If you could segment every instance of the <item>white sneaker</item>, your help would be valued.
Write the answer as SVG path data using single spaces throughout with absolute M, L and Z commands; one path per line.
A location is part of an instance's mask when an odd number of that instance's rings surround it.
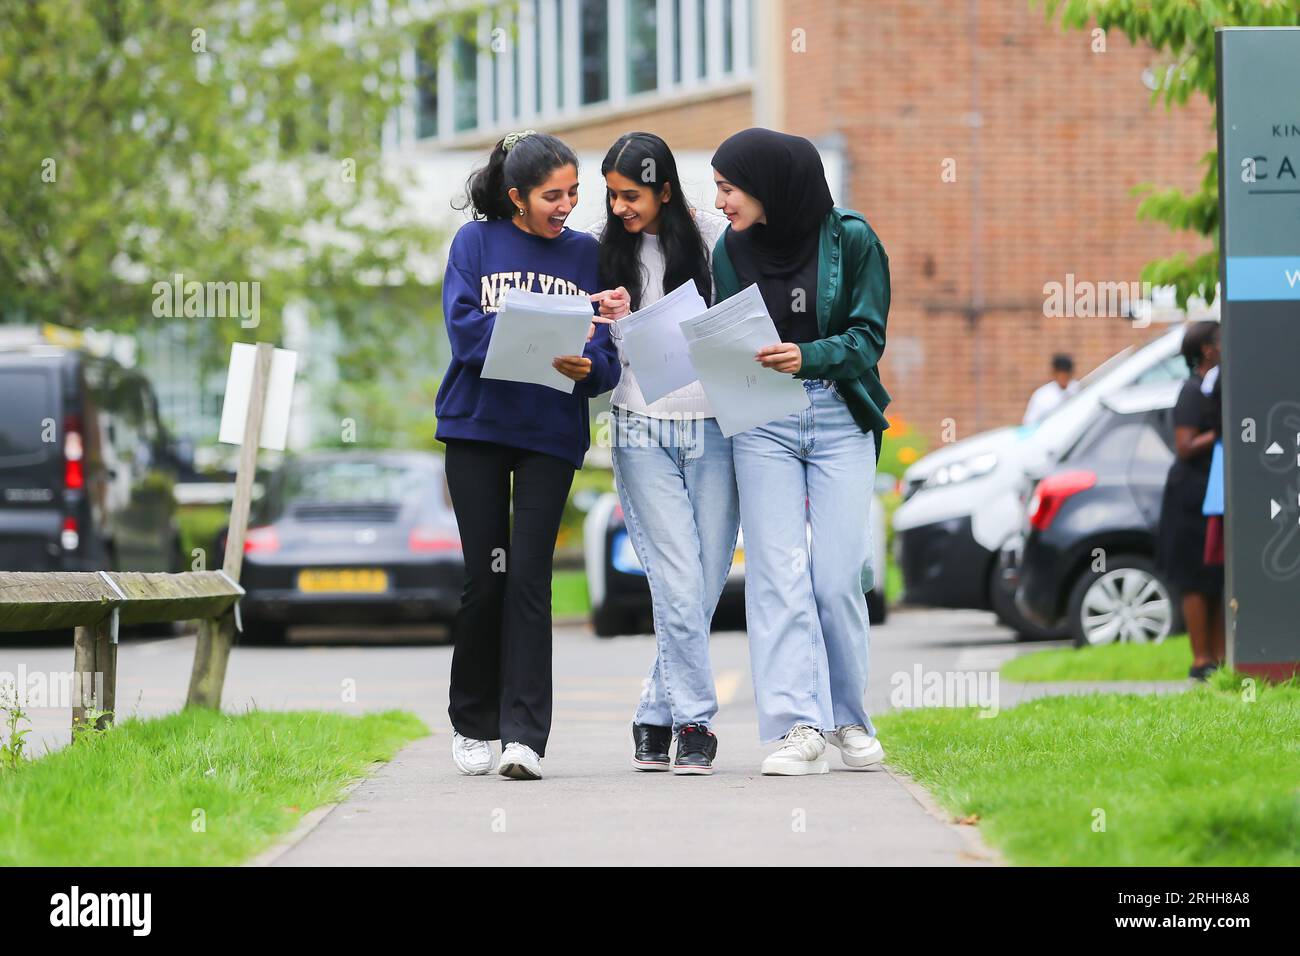
M 466 737 L 453 730 L 452 751 L 454 762 L 461 773 L 467 775 L 487 775 L 494 769 L 495 759 L 490 742 Z
M 844 763 L 848 767 L 854 769 L 864 769 L 882 762 L 884 758 L 883 748 L 878 739 L 868 734 L 864 726 L 856 724 L 838 727 L 833 731 L 825 735 L 827 742 L 839 749 Z
M 520 780 L 541 779 L 540 757 L 529 747 L 520 743 L 513 742 L 507 744 L 503 750 L 498 771 L 502 776 Z
M 824 757 L 826 743 L 821 734 L 816 728 L 798 723 L 785 737 L 783 745 L 763 761 L 761 771 L 765 775 L 794 775 L 823 774 L 829 772 L 828 762 Z

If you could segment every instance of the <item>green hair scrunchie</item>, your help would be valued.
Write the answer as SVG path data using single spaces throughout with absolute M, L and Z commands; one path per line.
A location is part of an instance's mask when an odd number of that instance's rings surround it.
M 522 131 L 512 132 L 506 135 L 503 140 L 503 151 L 508 153 L 519 141 L 528 136 L 536 133 L 538 131 L 531 129 L 527 129 Z

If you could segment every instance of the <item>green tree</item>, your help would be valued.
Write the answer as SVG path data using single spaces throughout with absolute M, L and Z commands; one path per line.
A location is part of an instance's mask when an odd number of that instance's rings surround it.
M 440 0 L 228 0 L 11 0 L 0 4 L 0 321 L 39 322 L 131 332 L 158 323 L 188 322 L 210 368 L 224 365 L 228 341 L 280 340 L 285 302 L 308 302 L 311 322 L 327 316 L 342 343 L 343 384 L 327 397 L 343 415 L 417 413 L 410 391 L 427 392 L 427 370 L 412 373 L 415 383 L 400 381 L 401 343 L 420 338 L 438 322 L 436 258 L 441 239 L 406 202 L 406 174 L 381 148 L 383 125 L 417 81 L 401 68 L 413 46 L 431 60 L 444 41 L 473 21 L 463 3 L 451 17 Z M 258 283 L 260 321 L 254 326 L 229 306 L 196 316 L 158 316 L 154 283 L 171 283 L 178 273 L 189 283 Z M 389 368 L 359 388 L 374 399 L 360 402 L 348 379 L 373 368 L 375 341 L 389 343 Z M 361 435 L 395 442 L 395 419 L 373 419 Z
M 1233 26 L 1284 26 L 1300 24 L 1300 0 L 1071 0 L 1030 0 L 1043 6 L 1049 19 L 1059 18 L 1064 27 L 1080 30 L 1094 24 L 1105 32 L 1120 31 L 1132 44 L 1145 43 L 1165 58 L 1157 72 L 1161 82 L 1153 93 L 1153 103 L 1163 99 L 1167 109 L 1184 104 L 1196 93 L 1213 102 L 1216 94 L 1215 61 L 1215 28 Z M 1217 150 L 1203 156 L 1204 176 L 1194 192 L 1145 184 L 1137 189 L 1143 198 L 1138 208 L 1138 218 L 1164 222 L 1173 230 L 1189 230 L 1212 240 L 1216 249 L 1194 258 L 1182 253 L 1146 264 L 1141 278 L 1154 284 L 1175 286 L 1179 305 L 1185 306 L 1189 296 L 1197 295 L 1212 303 L 1218 278 L 1218 185 Z
M 346 291 L 370 282 L 401 281 L 409 257 L 432 247 L 433 234 L 401 217 L 401 185 L 379 160 L 381 125 L 405 92 L 398 64 L 411 35 L 410 11 L 396 1 L 382 20 L 369 16 L 370 2 L 319 3 L 314 0 L 212 3 L 189 0 L 33 0 L 0 5 L 0 305 L 6 317 L 125 328 L 153 319 L 151 285 L 179 273 L 199 281 L 261 281 L 262 309 L 274 319 L 285 299 L 315 285 Z

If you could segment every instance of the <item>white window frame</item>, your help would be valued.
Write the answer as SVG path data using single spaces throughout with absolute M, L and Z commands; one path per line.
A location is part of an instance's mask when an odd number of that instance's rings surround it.
M 751 15 L 761 16 L 763 11 L 750 9 L 763 0 L 681 0 L 681 82 L 674 82 L 674 0 L 657 0 L 656 16 L 657 89 L 629 94 L 627 62 L 627 0 L 607 0 L 609 97 L 594 104 L 581 104 L 579 0 L 541 0 L 540 19 L 534 23 L 531 0 L 520 0 L 517 17 L 519 58 L 515 63 L 512 42 L 502 54 L 493 54 L 490 44 L 494 18 L 509 31 L 512 17 L 487 11 L 480 14 L 476 28 L 479 36 L 477 127 L 455 131 L 454 45 L 443 44 L 438 65 L 438 134 L 419 141 L 444 146 L 492 137 L 527 124 L 600 118 L 713 90 L 753 87 L 753 65 L 749 56 Z M 393 132 L 401 143 L 416 140 L 415 98 L 410 97 Z M 723 72 L 723 4 L 732 4 L 733 71 Z M 697 17 L 702 4 L 705 14 L 705 76 L 699 77 Z M 541 42 L 541 110 L 535 110 L 537 67 L 533 39 L 539 34 Z M 519 100 L 512 115 L 510 105 L 515 71 L 519 70 Z M 493 77 L 493 56 L 503 57 L 497 65 L 498 90 Z M 403 60 L 404 72 L 414 73 L 414 59 Z M 559 34 L 557 12 L 561 8 L 566 29 Z M 558 71 L 562 67 L 564 100 L 561 106 Z M 493 103 L 502 121 L 492 122 Z

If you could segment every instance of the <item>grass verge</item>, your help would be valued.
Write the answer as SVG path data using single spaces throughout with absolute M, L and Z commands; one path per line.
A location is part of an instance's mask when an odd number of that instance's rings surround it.
M 160 719 L 131 719 L 21 767 L 0 773 L 0 866 L 232 865 L 242 863 L 296 825 L 305 813 L 338 797 L 342 786 L 363 775 L 369 763 L 389 760 L 404 744 L 430 732 L 417 717 L 401 710 L 355 716 L 312 711 L 229 714 L 189 709 Z
M 1012 659 L 1002 666 L 1000 673 L 1004 679 L 1025 682 L 1048 681 L 1135 681 L 1186 680 L 1193 658 L 1186 634 L 1170 637 L 1158 644 L 1117 643 L 1108 645 L 1077 648 L 1060 648 L 1034 652 Z
M 557 618 L 570 616 L 585 615 L 591 612 L 585 570 L 558 570 L 553 573 L 552 584 L 553 606 L 553 616 Z
M 883 714 L 876 722 L 891 765 L 910 774 L 957 818 L 978 823 L 983 837 L 1015 864 L 1123 866 L 1246 865 L 1296 866 L 1300 858 L 1300 680 L 1274 686 L 1244 681 L 1239 674 L 1217 673 L 1208 684 L 1170 695 L 1098 694 L 1041 698 L 981 719 L 975 709 L 933 708 Z

